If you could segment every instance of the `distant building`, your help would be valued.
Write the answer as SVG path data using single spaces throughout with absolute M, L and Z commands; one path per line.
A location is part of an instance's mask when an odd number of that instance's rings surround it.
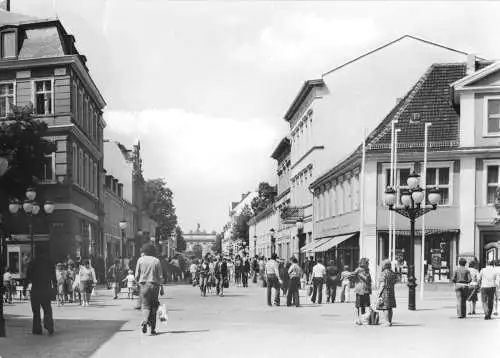
M 233 227 L 238 217 L 247 205 L 251 210 L 251 201 L 259 194 L 253 190 L 252 192 L 243 193 L 240 200 L 235 202 L 231 202 L 229 212 L 229 219 L 228 223 L 224 226 L 223 231 L 223 235 L 221 244 L 222 250 L 222 254 L 225 256 L 229 256 L 234 255 L 244 249 L 243 244 L 243 238 L 233 238 Z
M 201 230 L 199 223 L 197 228 L 194 232 L 192 230 L 187 233 L 182 233 L 186 244 L 186 252 L 190 252 L 197 253 L 201 252 L 201 257 L 205 256 L 208 253 L 212 253 L 212 246 L 215 244 L 217 235 L 216 232 L 207 233 L 205 230 Z

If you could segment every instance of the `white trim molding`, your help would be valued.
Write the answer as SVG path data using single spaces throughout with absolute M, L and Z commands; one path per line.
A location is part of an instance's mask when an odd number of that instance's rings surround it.
M 500 137 L 500 130 L 499 132 L 491 133 L 488 132 L 488 101 L 491 100 L 500 100 L 500 95 L 498 96 L 485 96 L 483 100 L 483 137 Z M 500 121 L 500 117 L 498 120 Z
M 487 200 L 488 182 L 488 178 L 487 167 L 490 166 L 498 166 L 499 168 L 499 177 L 500 177 L 500 159 L 486 159 L 488 160 L 483 160 L 483 176 L 481 186 L 482 193 L 481 196 L 482 202 L 484 206 L 493 206 L 493 204 L 488 204 Z M 496 180 L 500 181 L 500 178 Z

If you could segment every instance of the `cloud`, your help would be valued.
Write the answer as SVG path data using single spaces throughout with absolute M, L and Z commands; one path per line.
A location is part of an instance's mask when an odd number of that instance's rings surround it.
M 257 118 L 245 121 L 239 119 L 208 116 L 179 109 L 158 110 L 153 109 L 136 112 L 116 111 L 111 110 L 104 113 L 107 126 L 105 136 L 110 139 L 123 141 L 129 145 L 140 139 L 144 173 L 147 178 L 165 177 L 174 194 L 179 217 L 191 226 L 203 215 L 208 229 L 217 228 L 223 225 L 227 215 L 227 205 L 245 191 L 252 190 L 257 182 L 267 179 L 273 172 L 274 163 L 269 157 L 279 138 L 279 134 L 267 119 Z
M 326 18 L 310 13 L 292 13 L 291 15 L 277 18 L 273 23 L 262 30 L 256 43 L 246 43 L 237 48 L 231 57 L 240 61 L 261 63 L 269 69 L 280 68 L 286 70 L 307 66 L 315 67 L 323 65 L 333 58 L 339 58 L 339 52 L 344 52 L 348 48 L 356 48 L 364 46 L 374 40 L 380 33 L 379 29 L 372 18 L 345 17 L 333 19 Z

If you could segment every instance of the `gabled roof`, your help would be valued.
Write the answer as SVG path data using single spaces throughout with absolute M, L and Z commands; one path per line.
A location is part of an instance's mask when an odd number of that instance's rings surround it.
M 284 116 L 285 121 L 290 121 L 293 116 L 313 87 L 321 87 L 325 85 L 324 81 L 321 79 L 311 80 L 305 81 L 300 90 L 294 99 L 291 105 Z
M 290 141 L 288 137 L 284 137 L 277 146 L 274 150 L 271 156 L 272 159 L 278 160 L 282 153 L 286 151 L 286 150 L 290 151 L 290 145 L 291 145 Z
M 423 43 L 441 48 L 455 52 L 461 54 L 467 55 L 469 53 L 463 51 L 452 48 L 430 41 L 414 36 L 406 34 L 396 39 L 374 49 L 366 53 L 347 62 L 332 69 L 323 74 L 322 77 L 323 77 L 346 66 L 383 49 L 394 44 L 403 40 L 404 39 L 412 39 Z M 477 59 L 484 60 L 478 56 Z
M 494 62 L 483 68 L 469 75 L 458 80 L 451 84 L 452 88 L 455 92 L 453 97 L 454 101 L 457 99 L 456 92 L 465 90 L 469 88 L 471 89 L 475 87 L 474 84 L 479 81 L 500 70 L 500 61 Z M 500 89 L 500 85 L 489 85 L 488 87 L 492 89 Z
M 432 122 L 429 132 L 429 144 L 434 150 L 445 149 L 458 146 L 459 134 L 459 115 L 450 100 L 451 84 L 465 76 L 466 72 L 466 63 L 451 63 L 449 64 L 433 64 L 419 80 L 405 97 L 370 135 L 367 140 L 367 150 L 381 150 L 386 151 L 391 146 L 391 121 L 398 120 L 397 128 L 401 128 L 398 138 L 398 147 L 403 150 L 423 148 L 424 127 L 423 123 Z
M 366 138 L 366 152 L 389 152 L 391 144 L 391 124 L 393 120 L 398 120 L 397 128 L 401 128 L 398 138 L 398 151 L 408 151 L 423 150 L 424 127 L 423 123 L 432 122 L 429 132 L 429 145 L 434 151 L 450 149 L 459 145 L 459 115 L 451 103 L 450 98 L 451 84 L 466 75 L 466 63 L 453 63 L 449 64 L 433 64 L 412 88 L 396 105 L 374 130 Z M 309 187 L 316 188 L 331 177 L 341 174 L 343 170 L 347 170 L 361 158 L 361 144 L 348 156 L 327 172 L 320 176 Z

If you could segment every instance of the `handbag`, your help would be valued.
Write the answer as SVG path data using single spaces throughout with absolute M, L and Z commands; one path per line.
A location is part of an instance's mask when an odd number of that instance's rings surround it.
M 384 299 L 382 297 L 378 297 L 376 306 L 376 310 L 383 310 L 384 308 Z
M 160 306 L 158 310 L 158 317 L 161 322 L 166 322 L 168 319 L 168 314 L 165 303 L 164 304 Z

